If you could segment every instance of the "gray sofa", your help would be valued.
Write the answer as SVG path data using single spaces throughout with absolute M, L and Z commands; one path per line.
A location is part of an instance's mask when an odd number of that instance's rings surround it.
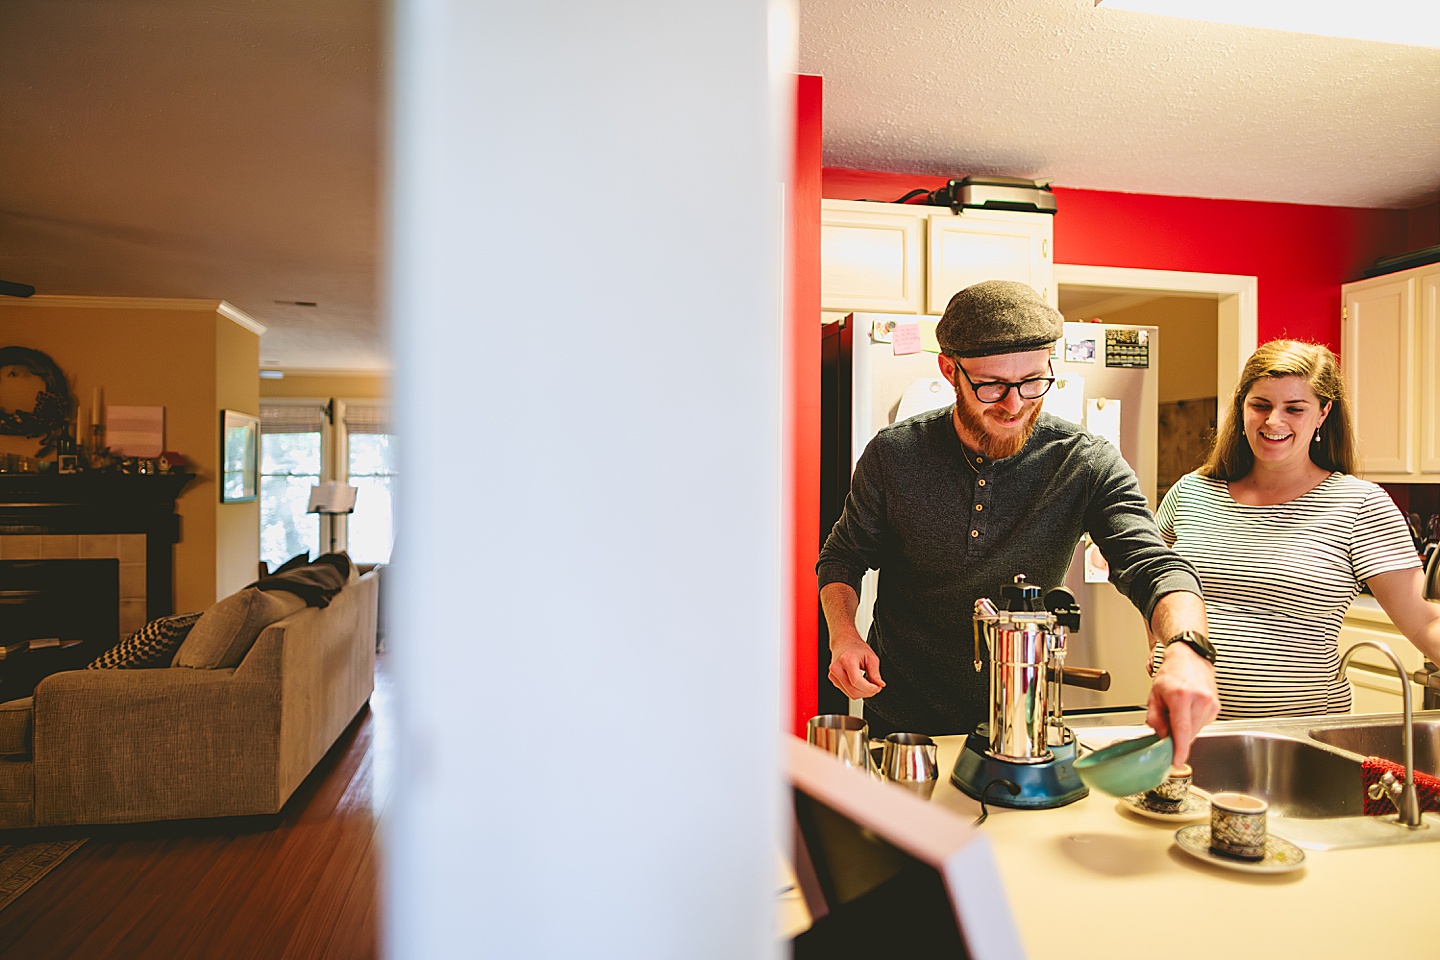
M 0 704 L 0 708 L 0 828 L 117 823 L 277 813 L 365 704 L 373 691 L 377 621 L 378 573 L 351 578 L 325 607 L 308 607 L 292 594 L 247 589 L 218 602 L 198 620 L 174 656 L 177 665 L 159 669 L 95 669 L 59 673 L 41 680 L 32 698 Z

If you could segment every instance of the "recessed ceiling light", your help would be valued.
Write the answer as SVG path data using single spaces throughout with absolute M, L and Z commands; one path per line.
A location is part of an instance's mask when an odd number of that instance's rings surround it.
M 276 380 L 283 379 L 285 375 L 284 371 L 272 369 L 261 369 L 259 372 L 259 379 Z
M 1440 46 L 1440 18 L 1435 15 L 1434 0 L 1372 0 L 1362 5 L 1349 0 L 1309 0 L 1303 3 L 1265 3 L 1254 0 L 1096 0 L 1097 7 L 1210 22 L 1354 39 L 1429 47 Z

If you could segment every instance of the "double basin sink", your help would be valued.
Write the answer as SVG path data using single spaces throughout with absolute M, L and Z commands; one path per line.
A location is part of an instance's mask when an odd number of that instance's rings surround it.
M 1260 721 L 1233 721 L 1211 725 L 1193 743 L 1189 759 L 1196 786 L 1209 792 L 1236 791 L 1266 798 L 1270 805 L 1271 830 L 1305 848 L 1329 849 L 1440 841 L 1440 815 L 1426 813 L 1420 829 L 1401 826 L 1391 809 L 1385 817 L 1363 816 L 1365 789 L 1361 766 L 1366 757 L 1380 757 L 1404 764 L 1402 715 L 1316 717 Z M 1440 776 L 1440 711 L 1417 712 L 1412 727 L 1415 772 Z

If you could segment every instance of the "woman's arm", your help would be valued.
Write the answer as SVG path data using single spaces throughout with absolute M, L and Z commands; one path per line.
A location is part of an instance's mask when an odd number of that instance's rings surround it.
M 1366 582 L 1382 608 L 1402 634 L 1433 662 L 1440 663 L 1440 604 L 1423 599 L 1423 575 L 1418 567 L 1375 575 Z

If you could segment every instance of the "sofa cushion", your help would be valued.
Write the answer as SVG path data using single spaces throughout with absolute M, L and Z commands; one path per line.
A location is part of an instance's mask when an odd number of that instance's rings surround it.
M 172 666 L 199 669 L 229 668 L 238 665 L 265 627 L 306 607 L 304 598 L 282 591 L 261 591 L 251 586 L 222 599 L 202 614 L 176 652 Z
M 9 756 L 28 756 L 31 750 L 34 696 L 0 703 L 0 755 Z
M 153 620 L 87 665 L 86 669 L 137 668 L 157 668 L 169 666 L 177 650 L 201 616 L 200 611 L 161 617 Z

